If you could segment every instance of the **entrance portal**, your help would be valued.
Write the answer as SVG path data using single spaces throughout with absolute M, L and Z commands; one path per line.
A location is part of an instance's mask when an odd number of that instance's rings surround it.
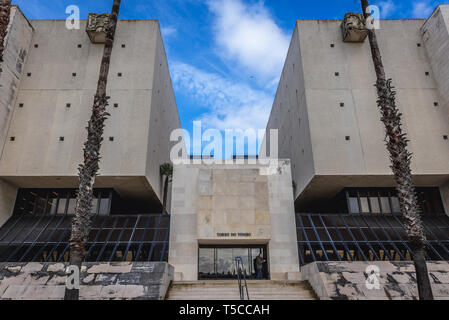
M 241 257 L 242 259 L 244 270 L 246 271 L 247 279 L 256 279 L 256 269 L 254 260 L 259 253 L 262 253 L 264 260 L 268 262 L 266 246 L 223 246 L 219 247 L 215 246 L 200 246 L 199 251 L 199 260 L 198 264 L 199 268 L 198 278 L 201 280 L 214 279 L 236 279 L 236 274 L 235 257 Z M 263 271 L 263 279 L 269 279 L 267 264 L 265 261 Z

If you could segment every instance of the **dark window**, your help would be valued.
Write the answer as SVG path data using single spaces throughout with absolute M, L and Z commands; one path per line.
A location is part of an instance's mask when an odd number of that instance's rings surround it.
M 198 264 L 199 279 L 236 279 L 236 258 L 241 258 L 243 263 L 243 267 L 247 277 L 250 279 L 256 278 L 256 274 L 255 259 L 259 253 L 262 253 L 264 260 L 267 261 L 267 251 L 265 246 L 222 246 L 218 247 L 208 246 L 203 246 L 199 247 Z M 268 272 L 267 263 L 265 262 L 262 270 L 263 278 L 269 278 Z
M 395 214 L 401 214 L 400 205 L 395 188 L 346 188 L 347 212 L 354 213 Z M 444 213 L 444 209 L 441 198 L 440 193 L 438 188 L 426 187 L 416 188 L 416 190 L 421 210 L 424 213 L 434 213 L 439 214 Z
M 75 212 L 76 200 L 76 191 L 72 189 L 19 189 L 13 216 L 0 228 L 0 262 L 66 262 L 69 258 L 69 240 L 72 216 Z M 112 189 L 95 189 L 92 209 L 93 217 L 92 228 L 89 236 L 85 261 L 91 262 L 100 261 L 168 261 L 168 248 L 170 216 L 158 214 L 136 215 L 110 215 L 112 198 L 114 193 Z
M 412 257 L 405 230 L 402 220 L 399 215 L 385 215 L 370 213 L 344 214 L 309 214 L 297 213 L 296 218 L 298 249 L 301 266 L 316 261 L 410 261 Z M 446 215 L 428 214 L 423 215 L 422 219 L 427 240 L 427 260 L 449 261 L 449 219 Z
M 14 214 L 20 214 L 24 212 L 34 216 L 47 215 L 72 215 L 75 213 L 76 197 L 76 189 L 19 189 L 14 210 Z M 109 203 L 112 198 L 113 191 L 110 189 L 95 189 L 94 194 L 92 212 L 97 212 L 98 199 L 100 198 L 102 204 L 101 215 L 109 215 L 110 209 Z

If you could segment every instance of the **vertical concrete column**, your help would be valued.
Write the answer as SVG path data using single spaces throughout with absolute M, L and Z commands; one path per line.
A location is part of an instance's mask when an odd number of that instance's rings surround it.
M 271 224 L 271 239 L 269 243 L 270 274 L 272 280 L 300 280 L 299 265 L 299 261 L 297 245 L 296 226 L 292 182 L 291 169 L 289 160 L 280 160 L 277 172 L 268 176 L 270 201 L 269 201 Z
M 171 216 L 169 253 L 169 264 L 175 267 L 175 281 L 195 281 L 198 277 L 198 251 L 197 228 L 197 192 L 198 186 L 199 168 L 188 168 L 184 165 L 174 166 L 173 184 L 172 189 Z

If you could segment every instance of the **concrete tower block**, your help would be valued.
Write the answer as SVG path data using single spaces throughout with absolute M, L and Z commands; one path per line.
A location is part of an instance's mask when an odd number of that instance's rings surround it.
M 421 28 L 421 33 L 423 40 L 430 62 L 435 79 L 437 83 L 440 95 L 446 107 L 449 107 L 449 61 L 448 57 L 449 45 L 449 5 L 440 5 L 427 20 Z

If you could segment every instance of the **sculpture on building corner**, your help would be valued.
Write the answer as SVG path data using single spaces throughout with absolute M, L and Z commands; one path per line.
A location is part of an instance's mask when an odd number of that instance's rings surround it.
M 341 25 L 342 33 L 344 42 L 364 42 L 368 34 L 368 31 L 366 27 L 366 21 L 363 14 L 357 13 L 346 13 L 343 21 Z
M 102 14 L 89 13 L 86 27 L 86 31 L 92 43 L 106 43 L 106 35 L 108 27 L 110 23 L 110 14 L 106 13 Z

